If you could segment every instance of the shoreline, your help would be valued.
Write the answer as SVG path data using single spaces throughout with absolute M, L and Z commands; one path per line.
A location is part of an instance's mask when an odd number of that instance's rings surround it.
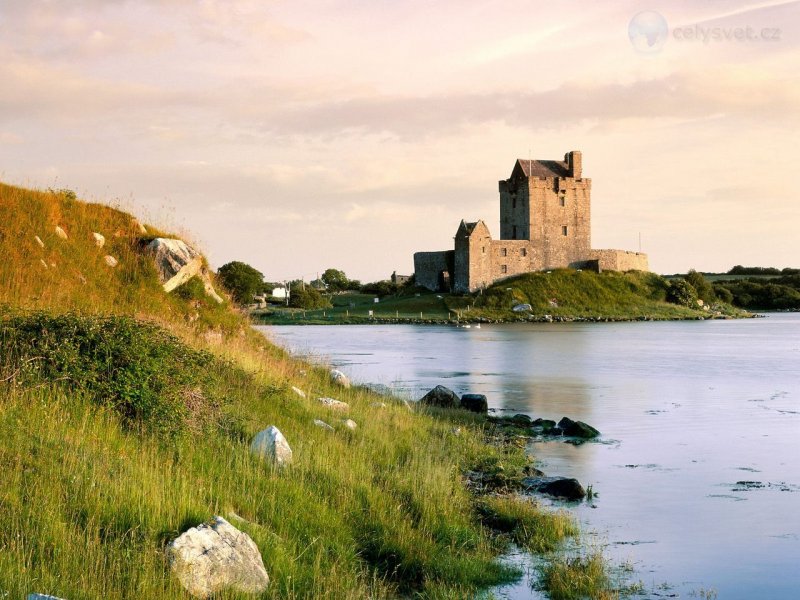
M 472 319 L 414 318 L 392 317 L 359 317 L 351 316 L 340 319 L 313 316 L 307 317 L 271 319 L 251 314 L 250 318 L 252 325 L 292 326 L 297 325 L 447 325 L 458 327 L 469 327 L 485 324 L 555 323 L 607 323 L 687 321 L 728 320 L 766 318 L 767 314 L 749 313 L 740 316 L 722 314 L 712 315 L 694 315 L 667 317 L 647 315 L 625 317 L 607 316 L 581 316 L 539 315 L 502 319 L 494 319 L 486 317 L 477 317 Z

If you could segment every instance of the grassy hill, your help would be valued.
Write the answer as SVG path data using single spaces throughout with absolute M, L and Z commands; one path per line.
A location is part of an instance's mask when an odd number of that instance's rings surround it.
M 576 529 L 569 518 L 502 494 L 487 501 L 468 492 L 461 477 L 466 470 L 493 470 L 503 482 L 519 476 L 528 461 L 519 445 L 486 445 L 491 426 L 472 414 L 411 410 L 403 403 L 360 388 L 334 387 L 326 370 L 292 359 L 250 329 L 248 320 L 229 306 L 208 300 L 194 281 L 166 295 L 142 246 L 149 236 L 166 234 L 115 209 L 81 202 L 66 193 L 43 193 L 0 184 L 0 463 L 4 477 L 0 490 L 0 591 L 14 599 L 35 591 L 74 600 L 189 598 L 169 572 L 164 546 L 183 530 L 221 514 L 257 543 L 272 581 L 264 598 L 468 598 L 478 589 L 515 577 L 515 570 L 496 561 L 510 539 L 531 550 L 548 551 Z M 254 434 L 270 425 L 278 425 L 294 450 L 294 464 L 281 470 L 251 456 L 247 447 Z M 325 395 L 350 403 L 349 417 L 359 423 L 355 432 L 343 427 L 340 418 L 316 401 Z M 553 588 L 554 597 L 570 597 L 587 578 L 570 576 Z M 595 580 L 593 597 L 612 597 L 602 573 Z M 554 560 L 551 576 L 579 563 Z M 333 432 L 314 426 L 313 419 L 323 419 L 336 428 Z M 487 527 L 487 513 L 492 522 L 503 522 L 506 534 Z M 106 244 L 100 249 L 91 234 L 105 235 Z M 119 261 L 115 268 L 105 263 L 107 254 Z M 225 591 L 218 598 L 240 597 Z

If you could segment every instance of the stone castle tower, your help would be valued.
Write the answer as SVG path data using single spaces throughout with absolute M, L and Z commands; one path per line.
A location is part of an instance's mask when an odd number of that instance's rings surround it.
M 528 272 L 568 267 L 601 270 L 648 270 L 646 254 L 619 250 L 592 250 L 591 245 L 591 180 L 582 176 L 582 155 L 578 150 L 566 153 L 564 161 L 517 159 L 509 179 L 499 181 L 501 238 L 494 241 L 484 221 L 468 223 L 462 220 L 456 233 L 454 251 L 420 252 L 414 254 L 416 283 L 433 290 L 461 292 L 473 292 L 501 279 Z

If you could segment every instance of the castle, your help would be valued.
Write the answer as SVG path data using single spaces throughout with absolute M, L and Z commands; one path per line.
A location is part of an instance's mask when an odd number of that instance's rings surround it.
M 582 177 L 582 156 L 580 150 L 566 153 L 564 161 L 517 159 L 509 179 L 499 181 L 501 237 L 495 241 L 483 220 L 468 223 L 462 220 L 455 235 L 454 250 L 414 253 L 415 284 L 435 291 L 474 292 L 502 279 L 529 272 L 560 268 L 575 268 L 601 270 L 648 270 L 647 255 L 640 252 L 592 249 L 590 212 L 591 179 Z

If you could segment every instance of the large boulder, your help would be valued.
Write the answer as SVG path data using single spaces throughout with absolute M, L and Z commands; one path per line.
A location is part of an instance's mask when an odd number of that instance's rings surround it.
M 442 385 L 437 385 L 419 400 L 420 404 L 444 408 L 458 408 L 460 405 L 460 398 L 455 392 Z
M 488 413 L 488 402 L 486 396 L 482 394 L 465 394 L 461 396 L 460 407 L 469 411 L 484 414 Z
M 559 422 L 557 426 L 560 428 L 565 436 L 574 437 L 585 439 L 591 439 L 599 436 L 600 432 L 593 427 L 581 421 L 574 421 L 564 416 Z
M 577 479 L 564 477 L 530 477 L 522 480 L 522 484 L 530 490 L 556 497 L 562 498 L 573 501 L 580 500 L 586 496 L 586 492 Z
M 257 434 L 252 441 L 250 447 L 251 452 L 256 455 L 273 462 L 279 466 L 283 466 L 292 462 L 292 451 L 286 439 L 276 426 L 270 426 Z
M 215 516 L 210 523 L 205 523 L 189 529 L 169 544 L 167 553 L 172 571 L 186 590 L 192 595 L 199 598 L 205 598 L 224 589 L 253 594 L 259 594 L 265 591 L 269 583 L 269 577 L 265 569 L 258 547 L 248 535 L 234 527 L 220 516 Z
M 147 244 L 146 249 L 153 254 L 160 280 L 165 291 L 169 293 L 194 277 L 199 276 L 203 283 L 206 293 L 220 304 L 223 300 L 214 289 L 200 253 L 180 239 L 160 238 L 155 238 Z

